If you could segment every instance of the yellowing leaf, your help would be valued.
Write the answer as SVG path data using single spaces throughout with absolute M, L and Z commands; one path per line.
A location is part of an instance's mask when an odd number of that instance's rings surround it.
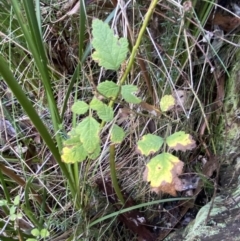
M 110 29 L 109 25 L 97 19 L 95 19 L 92 24 L 93 30 L 92 29 L 93 39 L 92 44 L 96 51 L 92 54 L 92 58 L 99 63 L 99 65 L 105 67 L 103 68 L 114 70 L 118 70 L 120 66 L 126 58 L 127 57 L 128 47 L 128 42 L 126 38 L 122 38 L 118 39 L 114 34 L 112 29 Z
M 76 132 L 80 135 L 80 139 L 83 144 L 84 149 L 89 153 L 93 153 L 94 151 L 100 143 L 99 133 L 100 129 L 100 125 L 93 117 L 89 116 L 90 117 L 86 117 L 81 123 L 80 122 L 76 128 Z
M 165 192 L 175 196 L 176 194 L 176 190 L 182 190 L 181 187 L 181 180 L 177 177 L 182 173 L 183 163 L 178 158 L 169 153 L 163 153 L 159 155 L 158 155 L 150 160 L 150 162 L 148 163 L 144 173 L 144 180 L 150 182 L 153 191 L 158 192 Z
M 85 114 L 89 108 L 88 104 L 87 104 L 83 101 L 78 101 L 74 103 L 71 109 L 72 111 L 73 112 L 80 115 L 83 114 Z
M 148 135 L 144 135 L 141 140 L 137 142 L 137 147 L 141 154 L 145 155 L 147 156 L 156 152 L 160 149 L 163 143 L 163 138 L 160 137 L 152 134 L 146 134 Z
M 182 151 L 191 150 L 196 147 L 196 144 L 194 140 L 193 140 L 191 135 L 187 134 L 183 131 L 179 131 L 167 137 L 166 141 L 169 147 L 177 151 L 180 150 Z
M 85 160 L 87 156 L 87 153 L 83 147 L 83 146 L 81 143 L 73 146 L 67 146 L 63 148 L 61 157 L 62 157 L 63 162 L 68 163 L 73 163 L 80 162 Z
M 173 96 L 171 95 L 166 95 L 162 97 L 160 103 L 160 109 L 164 112 L 168 111 L 173 108 L 175 104 L 175 100 Z
M 123 85 L 121 89 L 121 93 L 124 100 L 125 99 L 126 102 L 130 103 L 137 104 L 141 102 L 141 99 L 140 99 L 134 95 L 137 91 L 137 86 L 131 85 Z
M 123 129 L 117 125 L 114 124 L 114 125 L 111 131 L 110 136 L 111 142 L 117 144 L 121 143 L 125 136 L 125 133 Z
M 100 93 L 108 98 L 115 97 L 117 97 L 119 90 L 120 89 L 119 86 L 112 81 L 109 81 L 107 80 L 99 84 L 97 88 Z

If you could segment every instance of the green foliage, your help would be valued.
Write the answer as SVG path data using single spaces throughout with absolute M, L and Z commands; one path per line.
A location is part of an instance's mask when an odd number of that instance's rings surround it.
M 122 38 L 118 39 L 115 35 L 114 37 L 113 29 L 112 31 L 107 24 L 97 19 L 93 20 L 93 24 L 92 25 L 93 29 L 92 33 L 93 35 L 93 39 L 92 44 L 96 51 L 92 54 L 93 59 L 99 63 L 99 65 L 107 69 L 114 70 L 118 70 L 120 66 L 126 58 L 128 50 L 128 42 L 126 38 Z
M 20 219 L 22 218 L 22 214 L 20 213 L 18 213 L 18 207 L 20 203 L 20 197 L 18 194 L 14 199 L 12 203 L 10 205 L 5 199 L 1 200 L 0 201 L 0 207 L 4 207 L 4 206 L 8 208 L 9 212 L 9 219 L 12 221 L 16 221 L 14 220 Z
M 73 112 L 80 115 L 84 114 L 88 111 L 89 107 L 88 104 L 87 104 L 83 101 L 78 101 L 74 103 L 71 109 L 72 111 Z
M 166 192 L 172 195 L 176 195 L 176 190 L 181 190 L 182 187 L 180 179 L 177 177 L 182 173 L 183 163 L 178 158 L 171 154 L 166 152 L 163 152 L 150 160 L 146 167 L 144 174 L 144 180 L 150 182 L 153 191 L 157 192 Z M 195 142 L 190 135 L 182 131 L 174 133 L 166 138 L 166 142 L 172 149 L 184 151 L 193 149 L 195 146 Z M 138 149 L 142 155 L 149 155 L 155 153 L 160 150 L 164 142 L 163 138 L 157 136 L 155 135 L 149 134 L 144 136 L 143 136 L 141 140 L 137 142 Z
M 138 89 L 137 90 L 137 86 L 131 85 L 125 85 L 123 86 L 122 87 L 121 92 L 123 99 L 125 99 L 126 102 L 131 103 L 137 104 L 141 102 L 141 99 L 138 98 L 133 94 L 136 93 Z
M 86 153 L 93 153 L 95 149 L 96 149 L 100 142 L 99 133 L 100 129 L 100 125 L 93 117 L 89 116 L 88 116 L 81 122 L 80 122 L 76 128 L 76 133 L 79 134 L 80 138 L 80 140 L 83 144 L 84 149 L 88 152 Z
M 106 81 L 103 82 L 98 85 L 97 89 L 100 93 L 108 98 L 116 98 L 119 92 L 120 87 L 118 85 L 111 81 L 106 80 Z
M 37 241 L 41 239 L 43 239 L 49 237 L 50 234 L 48 230 L 46 229 L 42 229 L 40 230 L 36 228 L 35 228 L 31 230 L 31 234 L 35 237 L 37 238 L 30 238 L 25 241 Z
M 118 125 L 114 124 L 111 131 L 110 140 L 111 138 L 112 143 L 117 144 L 121 143 L 123 140 L 125 136 L 125 134 L 124 130 L 120 127 Z
M 64 142 L 64 147 L 62 151 L 62 160 L 67 163 L 74 163 L 83 161 L 87 158 L 94 159 L 100 155 L 101 149 L 101 129 L 106 122 L 110 122 L 114 119 L 114 114 L 111 100 L 117 100 L 119 94 L 127 103 L 138 104 L 142 101 L 134 94 L 138 92 L 137 86 L 131 85 L 119 85 L 110 80 L 105 80 L 97 86 L 97 90 L 106 100 L 100 100 L 94 96 L 88 105 L 83 101 L 77 101 L 72 107 L 72 111 L 77 114 L 82 115 L 89 112 L 88 116 L 84 117 L 69 134 L 69 139 Z M 96 51 L 92 54 L 93 59 L 99 63 L 99 65 L 107 69 L 117 70 L 126 58 L 128 44 L 126 39 L 122 38 L 118 40 L 108 25 L 98 20 L 93 20 L 93 46 Z M 153 191 L 158 192 L 167 192 L 175 196 L 177 190 L 181 190 L 181 182 L 178 176 L 182 173 L 183 163 L 176 157 L 168 152 L 163 152 L 150 160 L 146 167 L 144 174 L 144 180 L 150 182 Z M 142 137 L 137 144 L 137 148 L 140 153 L 147 156 L 159 152 L 165 142 L 171 149 L 184 151 L 193 149 L 195 146 L 195 142 L 190 135 L 180 131 L 168 136 L 165 141 L 164 138 L 152 134 L 148 134 Z M 113 123 L 109 129 L 110 139 L 112 144 L 118 144 L 122 142 L 125 136 L 124 130 L 120 127 Z M 166 95 L 161 98 L 160 105 L 161 111 L 166 112 L 173 108 L 175 104 L 175 98 L 171 95 Z M 102 126 L 94 116 L 94 112 L 97 114 L 98 118 L 102 120 Z M 110 101 L 111 104 L 105 104 L 104 101 Z M 112 159 L 114 163 L 114 157 Z
M 164 142 L 163 138 L 160 137 L 155 135 L 149 134 L 145 135 L 144 135 L 140 141 L 138 141 L 137 146 L 138 144 L 138 148 L 141 154 L 148 156 L 148 155 L 153 154 L 159 150 Z

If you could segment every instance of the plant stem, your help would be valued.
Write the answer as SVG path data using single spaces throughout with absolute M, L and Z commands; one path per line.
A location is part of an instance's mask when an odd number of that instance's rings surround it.
M 116 175 L 115 158 L 115 145 L 113 144 L 111 145 L 110 146 L 110 169 L 112 182 L 115 192 L 117 196 L 121 202 L 123 205 L 124 203 L 124 199 L 119 186 L 118 183 Z

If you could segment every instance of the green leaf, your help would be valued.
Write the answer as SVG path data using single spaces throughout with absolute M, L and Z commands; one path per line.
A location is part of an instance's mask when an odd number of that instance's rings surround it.
M 93 160 L 97 158 L 100 154 L 101 150 L 100 143 L 96 148 L 93 153 L 89 154 L 88 157 L 89 158 Z
M 103 82 L 98 85 L 97 89 L 100 93 L 108 98 L 113 98 L 117 97 L 117 96 L 119 92 L 119 88 L 120 90 L 119 86 L 112 81 L 109 81 L 107 80 Z
M 79 144 L 71 146 L 66 146 L 63 148 L 61 158 L 62 156 L 62 161 L 66 163 L 73 163 L 80 162 L 85 160 L 87 156 L 87 153 L 85 149 L 84 148 L 82 143 Z
M 90 108 L 92 108 L 92 109 L 97 111 L 97 113 L 100 119 L 104 121 L 111 121 L 113 119 L 114 113 L 112 109 L 113 108 L 106 105 L 106 104 L 99 100 L 95 97 L 94 97 L 90 103 Z
M 25 241 L 38 241 L 38 240 L 33 238 L 29 238 Z
M 180 150 L 182 151 L 191 150 L 196 147 L 196 144 L 191 135 L 187 134 L 183 131 L 179 131 L 167 137 L 166 142 L 170 148 L 171 148 L 177 151 Z
M 80 122 L 76 128 L 77 133 L 80 134 L 80 139 L 83 144 L 84 149 L 89 153 L 93 153 L 95 149 L 96 149 L 100 142 L 99 133 L 100 129 L 100 125 L 94 118 L 89 116 L 90 117 L 86 117 L 81 123 Z
M 94 19 L 92 25 L 93 31 L 92 29 L 93 39 L 92 44 L 96 51 L 92 54 L 92 58 L 99 63 L 99 65 L 107 69 L 116 70 L 118 70 L 120 66 L 126 58 L 128 50 L 128 42 L 126 38 L 121 38 L 119 39 L 115 36 L 114 35 L 113 30 L 111 30 L 108 24 L 101 21 L 102 20 Z
M 11 206 L 10 209 L 10 214 L 15 214 L 16 210 L 16 206 Z
M 7 206 L 7 200 L 0 200 L 0 207 L 3 206 Z
M 138 91 L 137 86 L 131 85 L 123 85 L 121 89 L 121 93 L 124 100 L 125 99 L 126 102 L 130 103 L 137 104 L 141 102 L 141 99 L 137 98 L 134 94 L 135 93 Z
M 95 97 L 94 96 L 90 103 L 89 106 L 90 104 L 90 108 L 96 111 L 100 110 L 102 108 L 104 104 L 104 103 Z
M 114 124 L 111 130 L 110 137 L 112 143 L 118 144 L 122 142 L 125 136 L 125 134 L 124 130 L 120 127 L 118 125 Z
M 40 234 L 39 230 L 36 228 L 35 228 L 31 230 L 31 234 L 36 237 L 38 237 Z
M 63 142 L 64 147 L 65 146 L 69 146 L 76 145 L 81 143 L 80 140 L 80 135 L 76 136 L 77 135 L 73 136 L 72 136 L 68 139 Z
M 174 106 L 175 104 L 175 100 L 173 96 L 171 95 L 166 95 L 162 97 L 160 103 L 160 109 L 164 112 L 171 110 Z
M 16 206 L 18 206 L 20 202 L 20 196 L 18 194 L 14 199 L 13 204 Z
M 9 218 L 11 221 L 15 221 L 17 219 L 17 215 L 15 214 L 10 214 Z
M 105 104 L 104 104 L 101 109 L 98 110 L 97 113 L 100 119 L 107 122 L 111 121 L 113 119 L 114 113 L 112 109 L 112 107 L 108 106 Z
M 49 236 L 50 234 L 48 230 L 46 229 L 42 229 L 40 232 L 41 239 L 42 238 L 50 237 Z
M 73 113 L 79 114 L 80 115 L 84 114 L 88 111 L 89 107 L 88 104 L 87 104 L 83 101 L 78 101 L 73 104 L 71 109 Z
M 158 192 L 164 192 L 168 193 L 172 195 L 176 195 L 176 190 L 180 190 L 182 189 L 182 185 L 181 180 L 177 177 L 182 173 L 183 163 L 178 158 L 169 153 L 163 153 L 159 155 L 158 155 L 150 160 L 150 161 L 147 165 L 144 175 L 144 179 L 149 182 L 151 186 L 153 191 Z
M 159 151 L 159 150 L 163 144 L 164 141 L 163 138 L 160 137 L 152 134 L 146 134 L 148 135 L 144 135 L 141 140 L 137 142 L 137 147 L 141 154 L 145 155 L 147 156 L 156 152 Z

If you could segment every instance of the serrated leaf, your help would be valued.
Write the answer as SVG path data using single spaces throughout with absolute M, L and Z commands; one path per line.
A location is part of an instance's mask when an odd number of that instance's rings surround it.
M 96 111 L 97 111 L 103 107 L 104 103 L 95 97 L 93 97 L 93 99 L 91 101 L 89 105 L 90 105 L 90 108 Z
M 104 104 L 101 109 L 98 110 L 97 113 L 100 119 L 107 122 L 111 121 L 113 119 L 114 113 L 112 107 L 108 106 L 105 104 Z
M 97 111 L 97 113 L 100 119 L 104 121 L 108 121 L 107 122 L 112 120 L 114 115 L 114 113 L 112 107 L 107 106 L 106 104 L 99 100 L 95 97 L 94 97 L 90 103 L 90 108 L 94 109 L 93 110 Z
M 61 157 L 63 162 L 68 163 L 73 163 L 80 162 L 85 160 L 87 156 L 87 153 L 82 144 L 81 143 L 73 146 L 67 146 L 62 149 L 62 153 Z
M 63 162 L 68 163 L 74 163 L 79 162 L 85 160 L 87 156 L 87 152 L 84 149 L 82 144 L 77 144 L 79 145 L 71 146 L 67 146 L 63 148 L 61 157 L 63 161 Z
M 171 148 L 177 151 L 180 150 L 182 151 L 191 150 L 196 147 L 196 144 L 191 135 L 187 134 L 183 131 L 179 131 L 167 137 L 166 142 L 170 148 Z
M 88 158 L 93 160 L 97 158 L 100 154 L 101 150 L 100 144 L 99 144 L 94 151 L 94 152 L 88 155 Z
M 148 135 L 144 135 L 141 140 L 137 142 L 137 147 L 141 154 L 144 155 L 149 156 L 147 155 L 153 154 L 159 150 L 163 144 L 164 141 L 163 138 L 160 137 L 152 134 L 146 134 Z
M 126 38 L 122 38 L 118 39 L 114 34 L 112 28 L 111 30 L 108 24 L 101 21 L 102 20 L 94 19 L 92 25 L 93 31 L 92 29 L 93 39 L 92 44 L 96 51 L 92 54 L 92 58 L 99 63 L 99 65 L 107 69 L 112 70 L 118 70 L 120 66 L 126 58 L 127 57 L 128 47 L 128 42 Z
M 98 85 L 97 89 L 100 93 L 108 98 L 113 98 L 117 97 L 120 87 L 112 81 L 109 81 L 107 80 L 103 82 Z
M 80 135 L 77 136 L 77 135 L 73 136 L 72 136 L 68 139 L 63 142 L 64 147 L 65 146 L 69 146 L 76 145 L 81 143 L 80 140 Z
M 135 96 L 134 94 L 138 91 L 137 86 L 131 85 L 123 85 L 121 88 L 121 90 L 122 98 L 125 99 L 126 102 L 130 103 L 137 104 L 141 102 L 141 99 Z
M 80 122 L 76 128 L 77 133 L 80 134 L 80 140 L 83 144 L 84 149 L 89 153 L 93 153 L 95 149 L 96 149 L 100 142 L 99 133 L 100 129 L 100 125 L 93 117 L 89 116 L 90 117 L 86 117 L 81 123 Z
M 110 137 L 112 143 L 118 144 L 122 142 L 125 136 L 125 134 L 124 130 L 120 127 L 118 125 L 114 124 L 111 130 Z
M 153 191 L 158 192 L 165 192 L 170 194 L 174 196 L 176 195 L 176 190 L 181 190 L 182 186 L 181 180 L 177 177 L 182 173 L 183 163 L 178 158 L 169 153 L 163 153 L 159 155 L 158 155 L 150 160 L 150 162 L 148 163 L 144 173 L 144 180 L 150 182 Z
M 89 107 L 88 104 L 87 104 L 83 101 L 76 101 L 72 106 L 71 110 L 72 110 L 73 113 L 80 114 L 78 115 L 84 114 L 88 111 Z
M 174 107 L 175 103 L 175 98 L 171 95 L 166 95 L 162 97 L 160 103 L 160 109 L 164 112 L 171 110 Z

